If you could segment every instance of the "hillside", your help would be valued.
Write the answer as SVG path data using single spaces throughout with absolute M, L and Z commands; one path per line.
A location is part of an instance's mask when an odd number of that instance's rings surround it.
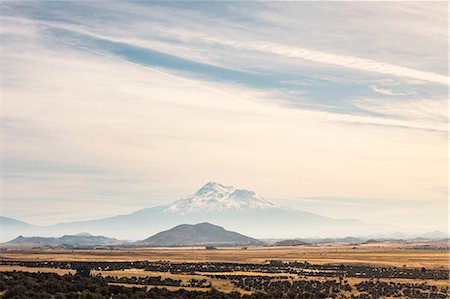
M 25 222 L 15 219 L 3 216 L 0 216 L 0 243 L 5 242 L 12 239 L 21 234 L 38 234 L 37 231 L 39 228 L 35 226 Z
M 276 246 L 297 246 L 306 245 L 310 245 L 312 244 L 299 239 L 288 239 L 286 240 L 279 241 L 274 244 Z
M 38 244 L 54 246 L 62 245 L 85 246 L 108 245 L 118 245 L 123 243 L 123 242 L 113 238 L 109 238 L 104 236 L 94 236 L 89 234 L 83 233 L 84 234 L 72 235 L 65 235 L 61 237 L 56 238 L 52 237 L 26 237 L 20 236 L 6 243 L 8 244 Z
M 194 224 L 196 225 L 185 224 L 179 225 L 169 230 L 158 233 L 142 241 L 136 243 L 136 244 L 148 246 L 183 246 L 206 245 L 253 245 L 260 244 L 260 241 L 232 231 L 228 231 L 221 227 L 207 223 Z

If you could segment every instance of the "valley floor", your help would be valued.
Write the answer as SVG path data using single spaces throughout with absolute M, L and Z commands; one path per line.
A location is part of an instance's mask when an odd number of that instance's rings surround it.
M 216 250 L 206 250 L 202 247 L 143 248 L 131 248 L 108 250 L 103 249 L 93 250 L 56 250 L 34 249 L 30 246 L 13 245 L 3 248 L 8 250 L 0 251 L 0 259 L 36 260 L 34 259 L 53 261 L 138 261 L 142 260 L 155 261 L 165 260 L 173 262 L 225 262 L 248 263 L 263 263 L 268 260 L 299 261 L 305 261 L 318 264 L 332 263 L 359 264 L 380 266 L 413 267 L 424 267 L 432 269 L 439 269 L 448 268 L 450 255 L 447 242 L 412 243 L 391 243 L 387 242 L 374 244 L 325 244 L 317 246 L 283 246 L 236 248 L 220 248 Z
M 6 286 L 2 293 L 5 298 L 9 298 L 8 288 L 15 287 L 11 279 L 21 280 L 40 279 L 42 275 L 56 275 L 65 279 L 64 284 L 73 284 L 75 278 L 94 279 L 95 283 L 103 284 L 104 292 L 111 292 L 110 297 L 119 299 L 123 288 L 139 287 L 139 298 L 152 297 L 145 292 L 164 292 L 152 290 L 156 288 L 168 289 L 163 297 L 182 298 L 197 298 L 208 297 L 212 289 L 225 294 L 231 298 L 249 297 L 256 298 L 276 298 L 283 296 L 290 298 L 443 298 L 449 298 L 449 257 L 448 244 L 443 242 L 409 244 L 385 243 L 360 245 L 338 244 L 326 244 L 318 246 L 266 247 L 246 248 L 220 248 L 216 250 L 206 250 L 202 248 L 145 248 L 102 250 L 44 250 L 15 247 L 0 252 L 0 270 L 3 274 L 0 286 Z M 181 289 L 185 290 L 182 297 L 177 297 Z M 36 275 L 36 277 L 24 277 L 20 275 Z M 7 277 L 10 272 L 13 278 Z

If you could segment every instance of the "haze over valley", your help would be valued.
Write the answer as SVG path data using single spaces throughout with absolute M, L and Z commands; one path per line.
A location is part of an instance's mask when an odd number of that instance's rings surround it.
M 2 217 L 2 242 L 8 241 L 20 235 L 29 237 L 36 236 L 57 236 L 77 233 L 86 231 L 94 234 L 108 236 L 125 240 L 141 240 L 150 234 L 155 234 L 159 232 L 181 224 L 193 224 L 208 222 L 252 236 L 259 238 L 342 238 L 347 237 L 412 238 L 389 224 L 370 224 L 357 219 L 339 219 L 326 217 L 306 211 L 293 209 L 285 206 L 281 206 L 258 195 L 255 192 L 213 182 L 208 182 L 193 194 L 166 205 L 141 209 L 132 213 L 95 220 L 60 223 L 50 226 L 36 226 L 13 219 Z M 434 237 L 445 239 L 445 233 L 441 233 Z M 181 243 L 176 245 L 190 245 Z

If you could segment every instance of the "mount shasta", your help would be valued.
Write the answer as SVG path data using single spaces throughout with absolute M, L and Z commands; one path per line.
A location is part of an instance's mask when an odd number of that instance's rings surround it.
M 20 235 L 28 236 L 37 235 L 53 236 L 65 234 L 75 234 L 83 231 L 87 231 L 93 234 L 105 235 L 121 239 L 136 240 L 183 223 L 191 223 L 210 222 L 254 237 L 265 238 L 275 237 L 282 238 L 326 236 L 364 235 L 386 231 L 390 228 L 385 226 L 368 224 L 354 219 L 336 219 L 322 216 L 308 212 L 284 207 L 259 196 L 252 191 L 226 186 L 213 182 L 209 182 L 192 195 L 166 205 L 142 209 L 133 213 L 95 220 L 60 223 L 50 226 L 36 226 L 5 217 L 0 217 L 2 224 L 2 233 L 1 238 L 3 242 L 14 238 Z

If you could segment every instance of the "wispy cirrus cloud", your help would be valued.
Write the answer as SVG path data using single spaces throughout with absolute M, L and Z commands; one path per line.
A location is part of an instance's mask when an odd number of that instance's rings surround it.
M 427 71 L 423 71 L 404 66 L 351 56 L 342 55 L 298 47 L 294 47 L 281 44 L 264 41 L 243 42 L 241 41 L 228 39 L 225 37 L 206 35 L 180 29 L 172 30 L 162 28 L 158 28 L 157 36 L 167 35 L 178 38 L 183 41 L 198 42 L 211 45 L 220 45 L 236 49 L 254 51 L 310 61 L 323 64 L 347 68 L 365 72 L 401 77 L 441 84 L 445 85 L 449 85 L 449 77 Z M 136 38 L 116 37 L 90 31 L 82 27 L 75 25 L 66 25 L 58 23 L 40 21 L 40 24 L 50 27 L 64 29 L 115 42 L 121 42 L 144 48 L 153 49 L 158 45 L 147 40 Z
M 283 56 L 293 58 L 302 59 L 314 62 L 352 69 L 367 72 L 409 78 L 419 80 L 428 81 L 434 83 L 447 85 L 449 77 L 430 72 L 418 70 L 407 67 L 351 56 L 340 55 L 298 47 L 294 47 L 265 41 L 258 41 L 250 43 L 226 39 L 214 36 L 204 36 L 198 35 L 188 32 L 181 33 L 182 38 L 187 39 L 198 40 L 205 43 L 223 45 L 238 49 L 255 51 Z M 171 32 L 171 34 L 181 34 L 178 32 Z
M 212 179 L 253 189 L 267 198 L 319 197 L 358 198 L 365 200 L 395 198 L 403 202 L 440 202 L 439 209 L 430 207 L 429 215 L 438 212 L 447 201 L 441 186 L 446 186 L 447 132 L 446 77 L 436 63 L 442 56 L 443 47 L 438 38 L 444 30 L 421 13 L 420 30 L 404 30 L 402 23 L 415 24 L 420 7 L 408 3 L 382 7 L 365 17 L 375 7 L 353 4 L 339 11 L 339 17 L 350 15 L 367 27 L 353 30 L 349 18 L 343 18 L 344 27 L 333 18 L 332 4 L 299 3 L 277 4 L 217 3 L 188 5 L 181 3 L 118 3 L 112 6 L 103 2 L 23 3 L 6 4 L 1 21 L 4 61 L 4 115 L 7 120 L 3 157 L 8 159 L 4 193 L 10 215 L 35 215 L 30 211 L 19 212 L 23 206 L 53 205 L 63 213 L 65 208 L 75 209 L 79 202 L 111 202 L 107 212 L 113 214 L 140 206 L 152 206 L 192 192 L 198 184 Z M 386 21 L 383 12 L 391 19 L 401 18 L 376 35 L 376 20 Z M 75 219 L 86 217 L 86 209 L 69 215 Z M 432 224 L 443 226 L 445 215 L 440 214 Z M 364 40 L 380 53 L 369 52 L 360 40 Z M 49 221 L 60 221 L 56 212 Z M 336 209 L 336 217 L 344 214 Z
M 396 92 L 389 88 L 386 88 L 373 85 L 372 87 L 371 85 L 371 89 L 376 92 L 382 95 L 387 96 L 400 96 L 407 95 L 406 93 L 398 92 Z
M 392 100 L 388 102 L 383 102 L 371 99 L 373 100 L 362 100 L 357 102 L 356 105 L 362 108 L 382 115 L 386 115 L 398 119 L 407 119 L 431 123 L 440 124 L 443 131 L 447 131 L 446 127 L 448 119 L 448 99 L 428 99 L 406 100 Z

